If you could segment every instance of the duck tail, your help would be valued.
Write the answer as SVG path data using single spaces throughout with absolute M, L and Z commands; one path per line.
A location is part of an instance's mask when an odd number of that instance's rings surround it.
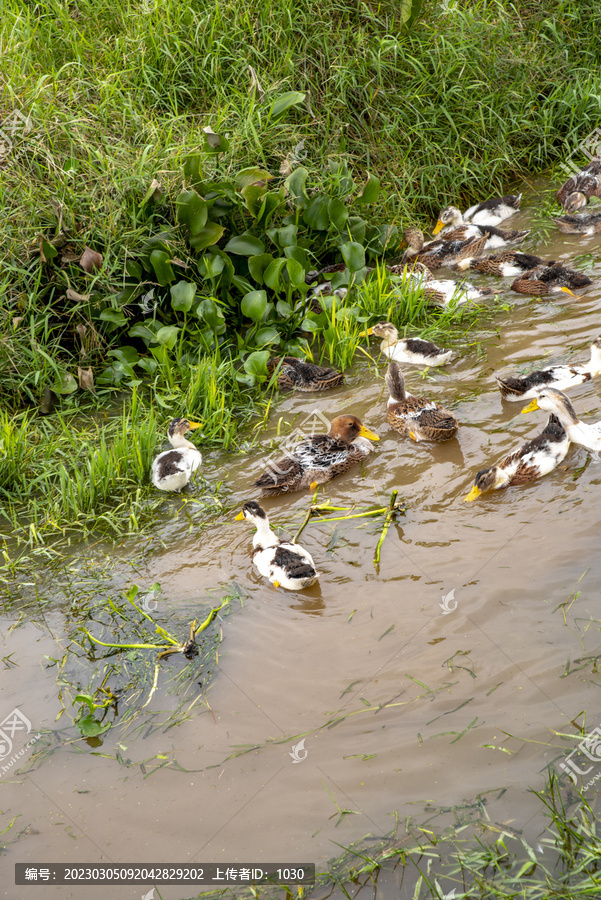
M 518 397 L 525 393 L 525 388 L 521 379 L 513 377 L 502 378 L 496 375 L 497 384 L 502 396 L 506 397 L 510 396 L 514 397 Z

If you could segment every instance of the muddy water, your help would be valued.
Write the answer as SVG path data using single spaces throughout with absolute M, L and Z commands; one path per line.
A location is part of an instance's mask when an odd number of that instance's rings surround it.
M 323 396 L 284 396 L 277 402 L 262 446 L 243 458 L 208 453 L 204 473 L 209 480 L 226 479 L 234 509 L 198 537 L 182 517 L 165 527 L 165 547 L 138 566 L 137 584 L 161 583 L 169 610 L 187 622 L 204 592 L 236 579 L 247 595 L 242 610 L 227 619 L 209 705 L 175 729 L 126 742 L 121 755 L 140 761 L 162 753 L 190 772 L 166 768 L 146 779 L 140 767 L 119 766 L 110 738 L 94 752 L 84 744 L 65 746 L 26 777 L 2 776 L 2 810 L 24 834 L 9 849 L 4 861 L 243 862 L 316 862 L 319 869 L 354 840 L 391 831 L 395 815 L 421 817 L 430 809 L 461 807 L 485 796 L 488 816 L 536 840 L 543 827 L 540 805 L 526 789 L 542 787 L 545 768 L 569 750 L 553 733 L 575 731 L 570 721 L 586 712 L 587 731 L 601 723 L 598 679 L 592 664 L 573 663 L 599 652 L 601 562 L 598 547 L 601 464 L 573 445 L 561 467 L 540 482 L 495 493 L 469 505 L 462 502 L 477 472 L 544 428 L 546 413 L 521 414 L 522 405 L 502 402 L 492 373 L 524 371 L 541 364 L 587 361 L 590 341 L 601 332 L 601 237 L 564 236 L 552 230 L 548 239 L 524 244 L 524 249 L 567 262 L 588 253 L 578 266 L 599 279 L 580 297 L 537 301 L 511 294 L 486 331 L 456 345 L 462 357 L 446 370 L 423 380 L 418 369 L 407 367 L 408 390 L 443 402 L 454 410 L 461 425 L 457 440 L 438 446 L 405 442 L 386 426 L 383 382 L 366 367 L 349 376 L 347 385 Z M 233 519 L 242 501 L 251 498 L 249 473 L 258 471 L 282 416 L 288 430 L 317 407 L 328 419 L 341 412 L 355 413 L 382 438 L 364 469 L 348 473 L 321 489 L 338 506 L 386 504 L 393 488 L 404 498 L 408 511 L 388 533 L 377 573 L 372 560 L 382 521 L 310 522 L 301 538 L 323 573 L 318 586 L 301 594 L 274 590 L 250 567 L 250 527 Z M 60 708 L 54 671 L 39 663 L 64 643 L 64 611 L 48 604 L 44 620 L 9 631 L 12 619 L 3 623 L 4 654 L 13 653 L 20 666 L 3 672 L 2 709 L 22 708 L 36 728 L 51 727 Z M 10 872 L 0 891 L 5 897 L 128 898 L 143 893 L 137 888 L 14 888 Z M 264 502 L 272 521 L 292 535 L 305 515 L 307 493 Z M 571 399 L 582 418 L 601 419 L 600 380 L 571 390 Z M 512 227 L 527 226 L 548 185 L 542 181 L 526 187 L 523 211 L 511 220 Z M 192 888 L 161 887 L 164 898 L 192 897 Z M 289 754 L 305 735 L 298 764 Z M 381 888 L 382 898 L 399 897 L 398 888 Z M 445 615 L 440 602 L 453 591 L 446 604 L 455 610 Z M 165 699 L 160 686 L 152 705 Z

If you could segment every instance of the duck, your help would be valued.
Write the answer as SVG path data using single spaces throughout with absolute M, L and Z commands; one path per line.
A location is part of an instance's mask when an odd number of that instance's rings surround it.
M 524 273 L 511 284 L 511 289 L 516 292 L 534 296 L 539 296 L 549 293 L 565 292 L 575 297 L 573 290 L 592 284 L 592 280 L 587 276 L 554 261 L 540 265 Z
M 277 385 L 280 390 L 297 390 L 304 392 L 323 391 L 343 384 L 345 380 L 344 374 L 334 369 L 320 366 L 298 358 L 286 356 L 272 359 L 266 364 L 270 376 L 279 368 L 277 376 Z
M 202 427 L 202 423 L 193 422 L 185 418 L 175 418 L 169 423 L 167 435 L 173 449 L 162 452 L 154 460 L 152 464 L 151 475 L 152 482 L 159 490 L 179 492 L 188 484 L 192 475 L 201 465 L 202 457 L 198 449 L 183 436 L 188 432 Z
M 305 489 L 315 489 L 318 485 L 326 483 L 366 458 L 374 449 L 370 441 L 379 441 L 378 435 L 371 431 L 362 424 L 359 418 L 353 415 L 343 415 L 335 417 L 327 434 L 316 434 L 306 438 L 288 451 L 286 455 L 275 462 L 269 462 L 266 466 L 266 471 L 253 482 L 253 487 L 261 488 L 263 497 L 273 496 Z
M 532 401 L 529 405 L 522 410 L 524 414 L 537 409 L 548 411 L 556 416 L 567 433 L 570 441 L 597 453 L 601 450 L 601 421 L 591 424 L 586 424 L 579 420 L 572 404 L 566 394 L 555 388 L 550 387 L 541 391 Z
M 566 233 L 577 233 L 587 235 L 592 235 L 596 233 L 601 233 L 601 212 L 577 215 L 566 215 L 558 217 L 552 217 L 561 232 Z
M 389 394 L 387 409 L 387 420 L 394 430 L 403 436 L 408 436 L 416 442 L 427 440 L 441 442 L 451 439 L 457 434 L 458 422 L 452 413 L 433 401 L 415 397 L 406 392 L 404 379 L 399 362 L 392 361 L 387 368 L 385 379 Z
M 543 432 L 507 456 L 496 465 L 482 470 L 477 473 L 472 489 L 463 501 L 472 502 L 486 492 L 510 486 L 529 483 L 553 471 L 565 457 L 569 448 L 570 440 L 566 431 L 556 415 L 552 414 Z
M 508 195 L 492 198 L 471 206 L 463 215 L 457 207 L 449 206 L 440 212 L 433 234 L 437 235 L 441 231 L 444 235 L 444 228 L 450 229 L 451 227 L 469 223 L 474 225 L 491 226 L 496 226 L 519 210 L 522 194 L 517 195 Z
M 412 287 L 422 290 L 424 296 L 428 303 L 445 309 L 454 299 L 457 306 L 462 305 L 471 300 L 475 300 L 494 293 L 490 288 L 478 288 L 466 281 L 459 282 L 449 279 L 435 279 L 429 269 L 422 263 L 415 261 L 410 270 L 407 264 L 401 265 L 389 266 L 388 271 L 391 275 L 400 276 L 403 284 L 410 283 Z
M 557 193 L 557 199 L 567 213 L 571 214 L 586 205 L 591 197 L 601 197 L 601 156 L 592 159 L 590 163 L 581 170 L 570 177 L 559 189 Z
M 469 223 L 446 229 L 441 235 L 441 239 L 448 241 L 462 241 L 471 238 L 476 238 L 485 237 L 486 241 L 484 245 L 484 250 L 489 250 L 499 248 L 511 243 L 520 243 L 530 234 L 530 230 L 503 230 L 493 226 L 474 225 Z
M 408 247 L 403 256 L 403 262 L 412 262 L 414 258 L 431 269 L 446 266 L 451 267 L 466 256 L 477 256 L 486 248 L 487 237 L 470 237 L 466 239 L 448 240 L 437 240 L 425 244 L 423 233 L 419 228 L 407 228 L 403 234 Z
M 534 268 L 545 264 L 542 258 L 531 254 L 527 254 L 512 250 L 505 250 L 498 253 L 479 258 L 466 257 L 457 264 L 456 268 L 462 271 L 471 269 L 483 274 L 505 277 L 514 277 Z
M 550 388 L 564 390 L 588 381 L 601 374 L 601 338 L 596 338 L 591 345 L 591 356 L 590 363 L 576 366 L 560 365 L 551 366 L 533 372 L 525 376 L 505 377 L 495 376 L 500 391 L 503 397 L 510 401 L 520 401 L 536 397 L 543 389 Z
M 310 587 L 316 583 L 319 577 L 312 557 L 302 546 L 293 542 L 279 539 L 270 527 L 269 520 L 263 508 L 255 501 L 249 501 L 244 504 L 242 511 L 234 518 L 238 520 L 248 519 L 257 530 L 253 537 L 253 562 L 260 574 L 265 577 L 277 588 L 281 587 L 287 590 L 302 590 Z
M 390 359 L 396 361 L 431 367 L 448 364 L 453 356 L 453 351 L 441 348 L 431 342 L 415 338 L 400 339 L 396 328 L 391 322 L 380 322 L 368 329 L 366 334 L 383 338 L 380 348 L 381 352 Z

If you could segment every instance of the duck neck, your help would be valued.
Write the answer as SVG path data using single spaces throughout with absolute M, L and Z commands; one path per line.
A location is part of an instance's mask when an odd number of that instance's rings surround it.
M 256 518 L 254 522 L 257 531 L 253 537 L 253 547 L 258 547 L 265 548 L 276 545 L 280 542 L 277 536 L 271 528 L 267 519 Z
M 601 374 L 601 348 L 595 345 L 592 345 L 591 350 L 591 357 L 590 366 L 592 375 L 597 375 Z
M 180 449 L 185 448 L 197 450 L 194 444 L 189 441 L 182 435 L 178 434 L 174 434 L 173 436 L 169 438 L 171 444 L 174 449 Z

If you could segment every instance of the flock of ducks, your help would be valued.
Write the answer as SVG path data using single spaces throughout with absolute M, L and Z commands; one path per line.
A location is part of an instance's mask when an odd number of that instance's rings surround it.
M 425 244 L 422 232 L 414 228 L 404 231 L 407 248 L 400 265 L 387 267 L 392 274 L 401 275 L 404 283 L 419 284 L 430 301 L 444 306 L 457 292 L 457 283 L 434 279 L 430 269 L 445 266 L 505 277 L 518 277 L 511 286 L 514 291 L 535 296 L 587 286 L 591 279 L 558 263 L 508 249 L 483 257 L 483 252 L 523 240 L 529 232 L 503 230 L 496 227 L 520 208 L 521 195 L 509 195 L 476 204 L 463 213 L 451 205 L 440 213 L 433 234 L 437 239 Z M 543 432 L 491 466 L 478 472 L 466 501 L 473 501 L 488 491 L 528 483 L 552 471 L 564 459 L 571 441 L 595 452 L 601 451 L 601 421 L 592 425 L 581 422 L 564 391 L 601 374 L 601 337 L 592 342 L 589 364 L 550 366 L 523 377 L 495 377 L 502 396 L 508 401 L 533 400 L 521 412 L 526 413 L 538 409 L 551 413 Z M 398 434 L 414 441 L 444 442 L 456 436 L 459 424 L 453 413 L 430 399 L 414 397 L 406 391 L 401 364 L 436 366 L 449 364 L 454 353 L 417 338 L 400 339 L 395 325 L 382 321 L 365 332 L 381 339 L 380 351 L 389 359 L 385 379 L 388 392 L 387 421 Z M 333 419 L 329 432 L 305 438 L 252 482 L 264 498 L 309 489 L 326 483 L 364 460 L 374 449 L 372 442 L 380 439 L 354 415 L 341 415 Z M 255 500 L 247 502 L 236 519 L 245 519 L 254 524 L 253 561 L 260 574 L 277 587 L 295 590 L 309 588 L 320 577 L 310 554 L 297 543 L 281 540 L 270 527 L 265 511 Z M 152 465 L 151 482 L 162 491 L 181 491 L 202 463 L 201 453 L 184 435 L 202 424 L 178 417 L 170 423 L 167 436 L 173 448 L 158 455 Z M 601 234 L 601 212 L 575 214 L 592 196 L 601 197 L 601 157 L 568 180 L 556 194 L 567 214 L 553 219 L 563 233 Z M 269 362 L 269 371 L 281 390 L 322 391 L 344 383 L 343 373 L 292 357 L 281 357 Z M 465 301 L 492 291 L 461 285 Z M 318 281 L 321 275 L 340 270 L 341 266 L 331 266 L 308 275 L 307 281 Z M 327 282 L 314 286 L 314 298 L 330 290 Z

